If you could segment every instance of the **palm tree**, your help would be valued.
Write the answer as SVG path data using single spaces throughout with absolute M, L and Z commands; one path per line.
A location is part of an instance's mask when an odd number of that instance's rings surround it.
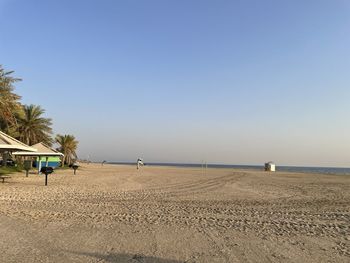
M 72 164 L 73 159 L 75 159 L 77 158 L 76 149 L 77 151 L 78 142 L 73 135 L 62 135 L 58 134 L 56 137 L 56 141 L 60 146 L 57 150 L 63 153 L 64 155 L 62 162 L 62 166 L 64 166 L 65 163 L 70 164 L 68 165 Z
M 51 136 L 52 134 L 52 127 L 51 129 L 52 122 L 50 118 L 45 118 L 41 116 L 46 112 L 40 106 L 34 105 L 23 105 L 23 114 L 18 117 L 18 127 L 19 135 L 18 139 L 28 145 L 32 145 L 41 142 L 51 146 L 53 141 Z
M 13 84 L 18 81 L 20 81 L 20 79 L 12 77 L 11 75 L 14 71 L 5 71 L 0 64 L 0 129 L 12 135 L 17 126 L 17 122 L 16 115 L 20 115 L 22 110 L 21 105 L 19 101 L 21 97 L 14 93 L 13 94 L 14 88 Z

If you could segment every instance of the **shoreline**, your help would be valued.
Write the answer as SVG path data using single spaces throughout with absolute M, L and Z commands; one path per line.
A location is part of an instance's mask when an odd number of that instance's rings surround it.
M 309 166 L 311 167 L 303 166 L 277 166 L 276 172 L 287 173 L 317 174 L 330 175 L 339 175 L 350 176 L 350 168 L 340 167 L 317 167 Z M 264 166 L 254 165 L 238 165 L 216 164 L 207 164 L 207 169 L 229 169 L 249 171 L 254 171 L 258 172 L 263 171 L 264 173 Z M 171 167 L 186 168 L 198 168 L 205 169 L 201 164 L 193 164 L 171 163 L 146 163 L 146 166 L 153 167 L 166 167 L 173 168 Z M 122 162 L 107 162 L 104 164 L 117 165 L 121 165 L 136 166 L 136 163 Z M 100 164 L 102 163 L 92 162 L 94 164 Z

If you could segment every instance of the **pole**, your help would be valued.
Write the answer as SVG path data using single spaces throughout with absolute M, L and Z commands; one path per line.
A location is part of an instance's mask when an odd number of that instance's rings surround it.
M 41 156 L 39 156 L 38 167 L 38 174 L 40 174 L 41 168 Z

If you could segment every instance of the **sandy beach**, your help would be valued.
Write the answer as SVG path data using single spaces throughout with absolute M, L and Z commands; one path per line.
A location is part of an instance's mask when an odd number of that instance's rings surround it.
M 44 187 L 44 177 L 31 173 L 27 179 L 24 174 L 14 174 L 10 180 L 0 184 L 0 262 L 155 262 L 164 263 L 187 262 L 350 262 L 350 176 L 286 173 L 271 173 L 226 169 L 208 169 L 205 174 L 200 168 L 144 167 L 138 171 L 134 166 L 116 165 L 84 164 L 74 177 L 72 170 L 61 170 L 49 177 L 49 185 Z

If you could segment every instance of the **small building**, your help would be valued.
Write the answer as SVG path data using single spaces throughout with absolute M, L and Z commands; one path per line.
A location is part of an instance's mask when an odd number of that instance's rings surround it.
M 41 162 L 41 167 L 51 167 L 55 168 L 60 166 L 61 164 L 61 158 L 57 156 L 49 156 L 44 158 L 42 157 L 36 157 L 36 160 L 33 161 L 33 167 L 38 167 L 39 163 L 40 160 Z
M 267 162 L 267 164 L 266 162 L 264 166 L 265 170 L 265 171 L 274 172 L 276 171 L 276 165 L 272 162 Z
M 61 159 L 64 155 L 56 150 L 47 145 L 43 143 L 39 143 L 32 146 L 31 147 L 37 150 L 36 151 L 32 153 L 28 152 L 14 152 L 13 155 L 16 156 L 30 157 L 35 158 L 33 163 L 33 167 L 37 168 L 39 173 L 41 169 L 41 167 L 47 167 L 49 166 L 54 168 L 60 166 L 61 160 Z

